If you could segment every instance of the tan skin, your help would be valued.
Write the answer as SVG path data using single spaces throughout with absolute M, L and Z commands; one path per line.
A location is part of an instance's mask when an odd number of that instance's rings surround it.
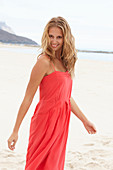
M 30 79 L 27 86 L 24 98 L 20 106 L 17 116 L 14 128 L 12 133 L 8 140 L 8 145 L 9 149 L 13 150 L 15 149 L 15 145 L 18 139 L 18 134 L 20 126 L 33 100 L 35 94 L 37 90 L 40 83 L 44 76 L 51 74 L 53 72 L 53 68 L 51 65 L 49 58 L 45 55 L 43 54 L 38 58 L 36 63 L 33 68 L 31 72 Z M 56 70 L 58 71 L 62 71 L 62 72 L 66 71 L 64 67 L 62 62 L 59 59 L 61 53 L 63 42 L 63 35 L 61 29 L 57 27 L 53 27 L 49 29 L 49 33 L 50 43 L 51 47 L 55 50 L 56 58 L 54 61 L 54 65 Z M 94 134 L 96 133 L 96 129 L 94 125 L 88 120 L 79 108 L 73 98 L 71 96 L 70 100 L 71 104 L 71 110 L 82 122 L 85 128 L 89 134 Z

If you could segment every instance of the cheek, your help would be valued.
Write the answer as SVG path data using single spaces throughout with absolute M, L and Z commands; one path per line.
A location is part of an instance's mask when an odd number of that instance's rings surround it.
M 61 42 L 62 46 L 63 44 L 63 39 Z
M 52 42 L 52 39 L 49 39 L 49 44 L 53 43 Z
M 62 38 L 59 42 L 62 46 L 63 44 L 63 40 Z

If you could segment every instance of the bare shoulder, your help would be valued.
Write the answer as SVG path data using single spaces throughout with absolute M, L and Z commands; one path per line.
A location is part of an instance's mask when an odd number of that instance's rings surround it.
M 49 68 L 49 58 L 46 57 L 48 56 L 42 55 L 37 59 L 37 60 L 35 64 L 32 69 L 30 76 L 30 79 L 26 90 L 26 94 L 25 96 L 29 99 L 30 97 L 30 101 L 32 99 L 38 87 L 46 73 L 48 68 Z
M 50 64 L 50 60 L 48 56 L 44 55 L 40 55 L 37 59 L 37 60 L 32 70 L 31 74 L 32 78 L 36 79 L 40 79 L 40 80 L 46 75 L 48 68 L 49 70 Z
M 40 70 L 38 69 L 43 70 L 43 73 L 45 71 L 46 72 L 49 67 L 50 64 L 50 60 L 48 56 L 41 54 L 43 55 L 40 55 L 37 59 L 35 66 L 37 67 L 38 71 Z
M 50 62 L 50 58 L 46 55 L 45 54 L 41 54 L 37 59 L 37 62 L 41 62 L 49 66 Z

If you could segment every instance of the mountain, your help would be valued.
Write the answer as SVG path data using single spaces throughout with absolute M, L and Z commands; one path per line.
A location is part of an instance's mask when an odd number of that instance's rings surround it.
M 28 38 L 20 36 L 18 36 L 14 34 L 9 33 L 6 31 L 0 29 L 0 42 L 5 43 L 19 44 L 34 45 L 38 45 L 36 42 Z
M 10 27 L 5 24 L 5 22 L 0 22 L 0 42 L 5 43 L 20 44 L 33 45 L 37 45 L 38 47 L 38 44 L 34 41 L 28 38 L 16 35 Z
M 1 29 L 10 33 L 15 34 L 13 30 L 7 25 L 6 24 L 5 22 L 0 22 L 0 29 Z

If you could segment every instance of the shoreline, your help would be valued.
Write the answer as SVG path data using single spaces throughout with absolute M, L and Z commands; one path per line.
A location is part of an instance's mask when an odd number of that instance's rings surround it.
M 79 52 L 90 53 L 102 53 L 109 54 L 113 54 L 113 51 L 104 51 L 98 50 L 100 51 L 90 50 L 82 50 L 78 49 L 77 51 Z
M 38 45 L 34 45 L 22 44 L 15 44 L 5 43 L 1 43 L 0 41 L 0 47 L 19 47 L 17 48 L 23 47 L 24 49 L 24 47 L 28 48 L 32 48 L 32 47 L 36 48 L 40 48 L 42 46 Z M 100 53 L 109 54 L 113 54 L 113 51 L 97 50 L 87 50 L 77 49 L 76 48 L 77 52 L 88 53 Z

